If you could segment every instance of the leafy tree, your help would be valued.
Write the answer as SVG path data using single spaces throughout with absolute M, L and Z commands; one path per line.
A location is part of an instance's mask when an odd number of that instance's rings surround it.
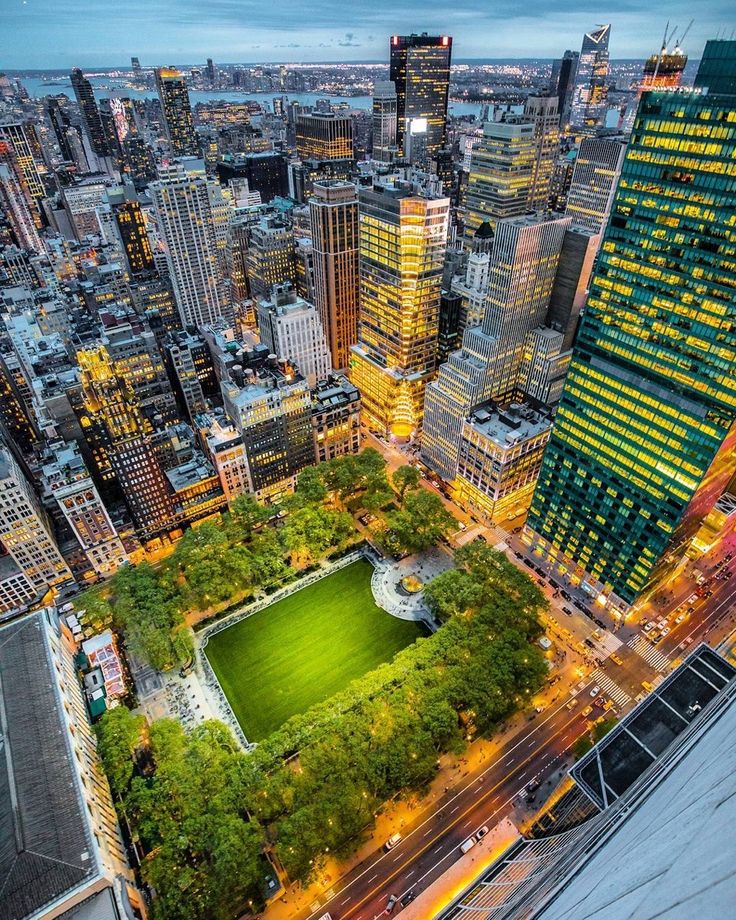
M 294 495 L 292 497 L 294 507 L 303 507 L 307 505 L 318 505 L 324 502 L 328 494 L 321 469 L 316 466 L 308 466 L 299 473 Z
M 249 535 L 256 525 L 266 522 L 272 515 L 273 511 L 257 502 L 255 498 L 247 493 L 243 493 L 235 498 L 230 509 L 230 520 Z
M 439 622 L 445 622 L 451 616 L 467 612 L 480 605 L 483 597 L 483 589 L 476 579 L 466 572 L 459 569 L 452 569 L 435 577 L 426 587 L 424 591 L 424 598 L 430 610 Z
M 437 544 L 455 525 L 454 518 L 446 509 L 441 499 L 435 494 L 425 489 L 406 494 L 403 507 L 399 511 L 388 514 L 387 525 L 400 548 L 408 552 L 420 552 Z
M 421 481 L 421 474 L 416 468 L 408 464 L 397 467 L 392 476 L 392 483 L 398 495 L 400 503 L 403 503 L 406 492 L 418 488 Z
M 111 625 L 113 618 L 112 608 L 110 602 L 110 593 L 107 587 L 96 586 L 88 589 L 76 600 L 75 606 L 80 613 L 82 621 L 95 632 L 100 632 Z
M 122 798 L 129 789 L 134 769 L 134 753 L 141 743 L 145 720 L 141 715 L 135 716 L 123 705 L 107 711 L 95 725 L 95 730 L 97 737 L 97 749 L 104 769 L 107 775 L 114 796 Z
M 292 562 L 299 560 L 309 562 L 321 557 L 328 549 L 343 545 L 355 531 L 351 515 L 344 512 L 330 510 L 326 508 L 306 506 L 292 513 L 287 519 L 283 529 L 283 538 L 286 546 L 291 554 Z

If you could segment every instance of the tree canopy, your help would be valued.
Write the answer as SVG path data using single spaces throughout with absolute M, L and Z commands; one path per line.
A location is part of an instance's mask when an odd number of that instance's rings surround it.
M 124 758 L 135 759 L 141 733 L 138 723 L 126 727 L 123 715 L 105 714 L 100 731 L 103 762 L 110 769 L 123 809 L 145 852 L 143 876 L 156 890 L 155 916 L 161 920 L 196 920 L 234 915 L 247 897 L 257 900 L 263 847 L 272 849 L 292 880 L 307 881 L 323 865 L 328 851 L 339 856 L 354 852 L 381 805 L 390 798 L 423 788 L 434 776 L 439 753 L 460 750 L 471 732 L 488 734 L 541 686 L 548 670 L 535 640 L 542 633 L 538 617 L 546 602 L 533 582 L 488 546 L 458 554 L 460 570 L 437 577 L 446 583 L 436 594 L 446 615 L 444 624 L 434 635 L 421 639 L 326 702 L 292 718 L 248 755 L 239 751 L 226 727 L 208 722 L 187 736 L 178 724 L 165 719 L 152 725 L 147 743 L 153 774 L 144 775 Z M 449 607 L 452 585 L 460 586 L 463 600 Z
M 386 526 L 390 541 L 401 551 L 409 553 L 423 551 L 435 545 L 456 526 L 455 520 L 445 507 L 440 497 L 425 488 L 406 493 L 401 510 L 388 513 Z

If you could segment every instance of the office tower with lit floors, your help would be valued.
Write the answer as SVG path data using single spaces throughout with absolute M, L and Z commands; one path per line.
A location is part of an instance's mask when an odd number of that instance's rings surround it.
M 353 160 L 353 127 L 351 115 L 340 115 L 330 112 L 298 113 L 296 121 L 296 150 L 300 159 L 321 161 L 336 160 Z
M 199 156 L 200 152 L 198 139 L 195 133 L 188 90 L 185 76 L 179 70 L 170 67 L 158 68 L 155 73 L 156 84 L 163 114 L 166 133 L 172 152 L 175 156 Z
M 434 157 L 447 142 L 447 115 L 452 45 L 452 38 L 448 36 L 431 36 L 424 34 L 403 36 L 393 35 L 390 40 L 390 80 L 395 86 L 397 97 L 397 144 L 400 156 L 404 154 L 404 136 L 407 123 L 415 119 L 427 119 L 427 154 L 429 158 Z
M 503 122 L 485 122 L 482 137 L 473 146 L 467 183 L 464 195 L 466 244 L 470 249 L 476 230 L 486 222 L 494 229 L 496 221 L 522 215 L 529 209 L 529 200 L 532 193 L 537 165 L 537 131 L 534 123 L 521 116 L 509 116 Z
M 585 138 L 580 144 L 568 193 L 565 214 L 573 218 L 573 226 L 589 230 L 594 233 L 601 233 L 605 227 L 609 216 L 626 148 L 624 144 L 618 140 L 598 138 Z
M 48 592 L 58 588 L 63 584 L 73 582 L 72 574 L 58 547 L 50 522 L 25 472 L 6 445 L 0 441 L 0 547 L 5 551 L 0 557 L 0 615 L 41 600 Z
M 599 128 L 604 126 L 606 117 L 609 69 L 609 43 L 611 27 L 609 24 L 600 26 L 584 35 L 577 67 L 570 111 L 570 124 L 573 131 L 578 134 L 594 136 Z
M 696 83 L 707 92 L 645 92 L 639 107 L 552 434 L 530 510 L 524 537 L 535 553 L 542 554 L 593 595 L 623 611 L 649 594 L 664 576 L 682 560 L 704 517 L 725 489 L 736 469 L 736 326 L 733 321 L 736 251 L 733 240 L 734 162 L 736 142 L 736 42 L 708 41 Z M 697 80 L 709 71 L 707 85 Z
M 361 392 L 364 416 L 368 425 L 384 435 L 407 441 L 421 429 L 425 386 L 435 373 L 438 342 L 440 297 L 448 228 L 449 199 L 426 197 L 409 185 L 378 184 L 360 191 L 360 306 L 358 342 L 351 350 L 350 380 Z
M 313 196 L 309 201 L 315 278 L 314 286 L 315 300 L 329 344 L 333 368 L 348 368 L 351 346 L 357 342 L 359 303 L 359 228 L 357 187 L 352 183 L 339 180 L 327 180 L 314 183 Z
M 524 117 L 533 123 L 535 142 L 535 160 L 531 186 L 528 197 L 528 210 L 548 210 L 551 187 L 551 179 L 560 148 L 558 101 L 556 95 L 529 95 L 524 106 Z

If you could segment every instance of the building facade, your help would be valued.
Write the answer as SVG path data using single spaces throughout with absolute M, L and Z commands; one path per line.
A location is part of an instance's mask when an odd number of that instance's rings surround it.
M 394 83 L 397 99 L 397 144 L 399 155 L 404 155 L 404 136 L 407 120 L 427 119 L 427 154 L 431 158 L 447 143 L 447 114 L 452 45 L 452 38 L 448 36 L 430 36 L 424 33 L 422 35 L 392 36 L 390 40 L 390 81 Z
M 596 131 L 605 124 L 608 88 L 610 23 L 592 30 L 584 35 L 576 72 L 570 115 L 571 128 L 579 134 L 595 135 Z
M 735 469 L 736 379 L 732 373 L 736 352 L 733 324 L 724 321 L 732 306 L 736 269 L 729 228 L 733 219 L 732 179 L 727 175 L 736 149 L 736 96 L 655 92 L 644 93 L 628 148 L 557 417 L 527 522 L 529 543 L 594 592 L 623 607 L 636 603 L 682 555 L 700 522 L 724 489 Z M 734 73 L 735 58 L 721 61 Z
M 315 182 L 313 198 L 309 199 L 314 273 L 314 289 L 315 301 L 330 348 L 332 367 L 339 369 L 348 368 L 350 347 L 357 342 L 359 302 L 359 230 L 357 189 L 354 184 L 339 180 Z
M 361 296 L 358 342 L 352 349 L 350 379 L 360 389 L 366 422 L 381 433 L 403 439 L 411 438 L 421 427 L 425 386 L 435 376 L 442 274 L 447 241 L 449 199 L 422 197 L 411 188 L 392 185 L 377 185 L 360 193 L 360 274 Z
M 160 68 L 155 71 L 156 84 L 163 115 L 166 134 L 172 153 L 176 156 L 200 156 L 199 144 L 194 127 L 186 79 L 181 72 L 173 68 Z

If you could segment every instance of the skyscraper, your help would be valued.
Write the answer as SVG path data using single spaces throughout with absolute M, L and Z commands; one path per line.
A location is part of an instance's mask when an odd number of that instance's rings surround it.
M 512 116 L 503 122 L 488 122 L 484 125 L 483 136 L 473 147 L 465 196 L 466 217 L 465 226 L 466 240 L 469 244 L 481 224 L 488 222 L 492 228 L 498 220 L 524 214 L 528 210 L 537 162 L 536 126 L 522 117 Z
M 524 104 L 524 117 L 534 123 L 535 153 L 535 160 L 531 186 L 528 197 L 528 209 L 533 210 L 546 210 L 549 206 L 551 180 L 554 167 L 560 148 L 558 102 L 556 95 L 546 95 L 542 96 L 530 95 Z
M 199 143 L 194 128 L 186 79 L 182 73 L 174 68 L 169 67 L 156 69 L 156 84 L 164 118 L 166 134 L 173 154 L 177 156 L 199 156 Z
M 318 380 L 326 380 L 331 370 L 330 355 L 320 316 L 313 304 L 298 296 L 290 283 L 274 286 L 269 298 L 260 299 L 257 306 L 258 329 L 261 341 L 271 353 L 295 366 L 311 388 L 315 387 Z
M 659 53 L 651 55 L 645 62 L 641 79 L 635 93 L 628 102 L 622 126 L 623 133 L 628 136 L 631 132 L 642 92 L 649 90 L 677 88 L 681 83 L 682 76 L 688 61 L 688 57 L 678 44 L 669 52 L 664 44 Z
M 14 171 L 34 217 L 34 222 L 39 229 L 43 226 L 40 214 L 40 202 L 47 196 L 40 170 L 41 155 L 37 140 L 30 124 L 18 122 L 0 123 L 0 161 Z
M 351 115 L 339 115 L 329 112 L 298 113 L 296 121 L 296 143 L 297 155 L 303 160 L 325 161 L 330 160 L 349 160 L 353 158 L 353 128 Z
M 736 150 L 736 95 L 684 93 L 644 92 L 639 107 L 551 439 L 547 449 L 527 524 L 527 541 L 591 591 L 623 607 L 636 603 L 682 555 L 702 520 L 730 480 L 736 466 L 736 376 L 736 333 L 728 317 L 736 278 L 731 228 L 733 221 L 733 187 L 729 172 Z M 736 78 L 736 42 L 708 43 L 703 59 L 713 64 L 713 44 L 729 45 L 715 67 L 714 82 Z
M 597 129 L 605 124 L 608 85 L 610 24 L 600 26 L 584 35 L 576 73 L 570 116 L 570 125 L 579 133 L 594 135 Z
M 566 50 L 562 58 L 553 63 L 552 75 L 550 83 L 550 90 L 558 96 L 559 125 L 564 128 L 569 124 L 578 63 L 580 56 L 578 52 Z
M 32 214 L 17 177 L 13 170 L 6 164 L 0 162 L 0 209 L 4 214 L 9 222 L 18 246 L 38 253 L 43 252 L 43 246 L 37 231 Z
M 154 271 L 154 261 L 141 208 L 139 202 L 133 199 L 115 201 L 111 202 L 115 219 L 129 271 L 134 278 Z
M 425 386 L 435 373 L 442 275 L 447 239 L 449 199 L 425 197 L 412 188 L 386 184 L 360 190 L 360 279 L 361 289 L 358 342 L 352 349 L 350 378 L 360 391 L 368 424 L 387 435 L 407 440 L 420 430 Z
M 350 347 L 357 342 L 359 303 L 359 232 L 357 187 L 351 183 L 339 180 L 329 180 L 314 183 L 314 194 L 310 201 L 310 208 L 315 284 L 315 301 L 330 348 L 333 368 L 348 368 Z
M 567 196 L 566 215 L 572 217 L 574 227 L 587 229 L 595 233 L 601 233 L 606 225 L 610 212 L 626 148 L 624 144 L 617 140 L 586 138 L 582 142 L 578 151 L 571 183 Z
M 400 155 L 404 153 L 404 135 L 407 119 L 423 118 L 427 120 L 427 156 L 432 159 L 446 143 L 447 137 L 446 129 L 452 42 L 452 38 L 448 36 L 430 36 L 424 33 L 422 35 L 392 36 L 390 40 L 390 81 L 394 83 L 397 96 L 397 143 Z
M 80 371 L 81 399 L 78 412 L 101 478 L 108 481 L 116 481 L 129 508 L 137 531 L 142 538 L 149 539 L 171 529 L 176 521 L 169 485 L 150 441 L 150 424 L 141 412 L 131 383 L 121 372 L 104 344 L 78 350 L 76 357 Z
M 231 306 L 220 253 L 212 204 L 212 182 L 202 174 L 189 172 L 182 169 L 170 171 L 149 187 L 156 219 L 166 250 L 167 264 L 183 326 L 199 326 L 210 323 L 230 313 Z
M 488 271 L 488 287 L 482 324 L 465 330 L 461 349 L 452 353 L 427 388 L 422 439 L 422 459 L 450 484 L 458 478 L 461 455 L 465 449 L 466 463 L 461 478 L 468 479 L 472 456 L 477 462 L 482 455 L 489 467 L 499 462 L 498 476 L 482 474 L 471 488 L 462 488 L 458 497 L 492 515 L 499 497 L 497 493 L 530 486 L 530 477 L 513 473 L 514 460 L 523 456 L 528 467 L 530 461 L 529 450 L 533 447 L 537 463 L 541 461 L 541 448 L 549 432 L 549 423 L 526 425 L 530 418 L 505 411 L 528 392 L 540 403 L 555 402 L 554 383 L 564 371 L 568 357 L 562 353 L 563 335 L 544 326 L 565 233 L 570 224 L 570 218 L 546 218 L 538 213 L 498 221 Z M 481 425 L 471 432 L 465 424 L 472 411 L 487 404 L 476 420 Z M 524 436 L 514 439 L 513 432 L 522 427 Z M 495 411 L 500 407 L 505 410 L 500 417 Z M 530 442 L 522 448 L 521 440 Z
M 110 151 L 92 86 L 90 82 L 79 68 L 74 68 L 71 72 L 71 81 L 75 96 L 80 109 L 84 129 L 94 153 L 99 158 L 109 157 Z
M 54 445 L 47 460 L 42 469 L 43 478 L 95 573 L 101 576 L 110 576 L 128 559 L 121 540 L 93 482 L 76 443 L 60 443 Z
M 15 563 L 22 583 L 26 586 L 30 585 L 40 598 L 47 592 L 63 583 L 73 581 L 71 571 L 60 552 L 48 518 L 43 509 L 39 500 L 23 470 L 5 445 L 0 445 L 0 542 Z
M 372 111 L 373 129 L 372 156 L 374 160 L 385 162 L 389 161 L 396 152 L 397 136 L 397 94 L 395 85 L 389 80 L 375 83 L 373 94 Z

